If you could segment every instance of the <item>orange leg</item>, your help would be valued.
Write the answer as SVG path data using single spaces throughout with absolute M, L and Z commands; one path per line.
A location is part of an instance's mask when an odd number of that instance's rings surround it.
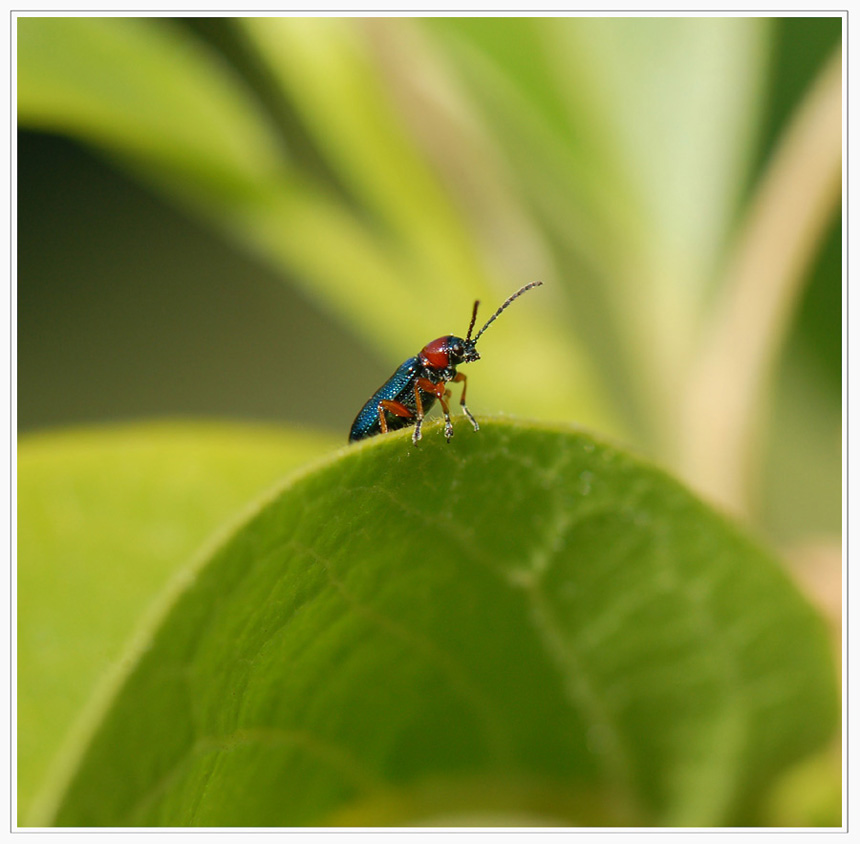
M 468 409 L 465 402 L 466 396 L 467 377 L 463 374 L 458 372 L 451 381 L 456 382 L 463 382 L 463 388 L 460 400 L 460 404 L 464 412 L 472 423 L 475 431 L 479 431 L 479 426 L 471 413 Z
M 419 389 L 427 393 L 434 394 L 439 401 L 442 407 L 445 419 L 445 436 L 449 442 L 453 433 L 453 429 L 450 418 L 449 409 L 446 399 L 450 394 L 450 391 L 446 390 L 444 382 L 435 383 L 423 378 L 418 378 L 415 385 L 416 405 L 420 409 L 419 418 L 416 428 L 417 437 L 412 437 L 415 442 L 420 438 L 420 426 L 423 419 L 423 408 L 420 401 Z
M 385 415 L 386 410 L 395 415 L 405 418 L 410 418 L 414 415 L 408 408 L 399 402 L 388 400 L 381 400 L 378 406 L 378 414 L 382 433 L 388 433 L 388 427 Z
M 416 444 L 422 437 L 421 431 L 424 415 L 423 403 L 421 399 L 421 391 L 432 393 L 437 392 L 437 385 L 424 378 L 418 378 L 413 385 L 413 390 L 416 408 L 416 424 L 412 435 L 413 444 Z
M 449 408 L 447 401 L 451 394 L 449 390 L 445 389 L 442 393 L 437 396 L 442 408 L 445 420 L 445 427 L 444 431 L 446 438 L 446 440 L 450 442 L 451 437 L 453 434 L 453 428 L 450 417 Z

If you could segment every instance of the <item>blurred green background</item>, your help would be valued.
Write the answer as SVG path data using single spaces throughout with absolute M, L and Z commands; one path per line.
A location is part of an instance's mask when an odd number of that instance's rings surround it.
M 17 18 L 18 81 L 17 198 L 18 432 L 23 435 L 84 425 L 183 417 L 284 424 L 284 454 L 306 454 L 288 427 L 321 435 L 313 449 L 342 444 L 361 404 L 401 361 L 439 334 L 464 332 L 475 297 L 485 318 L 510 292 L 537 278 L 545 284 L 510 310 L 481 341 L 482 360 L 468 368 L 470 406 L 478 415 L 502 413 L 582 425 L 654 460 L 776 547 L 838 630 L 841 601 L 842 380 L 841 17 L 769 18 L 174 18 Z M 232 443 L 250 455 L 241 483 L 224 483 L 200 536 L 283 470 L 255 451 L 250 431 Z M 127 467 L 122 435 L 104 434 L 108 489 Z M 194 432 L 174 441 L 176 461 L 195 462 Z M 201 540 L 196 533 L 164 558 L 167 570 Z M 58 464 L 54 464 L 34 488 L 35 512 Z M 33 594 L 49 580 L 33 569 Z M 117 543 L 129 532 L 115 513 Z M 35 685 L 34 701 L 52 697 Z M 54 676 L 34 663 L 33 676 Z M 31 539 L 45 533 L 34 519 Z
M 375 353 L 267 267 L 140 184 L 79 142 L 62 136 L 21 130 L 19 136 L 18 426 L 21 433 L 52 427 L 168 415 L 217 416 L 318 426 L 340 436 L 348 427 L 370 384 L 388 369 Z
M 212 416 L 296 423 L 343 435 L 364 399 L 400 361 L 433 336 L 465 329 L 471 297 L 480 295 L 487 311 L 519 284 L 540 277 L 555 288 L 541 293 L 561 318 L 559 342 L 535 354 L 532 334 L 507 315 L 497 343 L 483 351 L 492 376 L 474 370 L 472 394 L 479 408 L 568 418 L 610 432 L 696 482 L 672 451 L 685 376 L 675 364 L 693 359 L 750 202 L 810 88 L 840 45 L 840 17 L 772 19 L 388 19 L 261 21 L 192 18 L 107 21 L 50 19 L 19 21 L 18 252 L 18 430 L 156 416 Z M 762 414 L 750 483 L 752 519 L 780 542 L 839 533 L 841 522 L 841 218 L 834 202 L 825 209 L 797 294 L 786 294 L 786 320 L 758 400 Z M 248 234 L 230 196 L 213 210 L 200 181 L 183 184 L 156 145 L 149 150 L 110 125 L 111 108 L 120 126 L 132 110 L 144 137 L 171 125 L 181 144 L 181 97 L 158 99 L 178 78 L 146 78 L 145 68 L 108 91 L 67 69 L 85 56 L 99 75 L 116 60 L 118 81 L 132 71 L 102 47 L 129 37 L 128 63 L 171 49 L 254 113 L 248 125 L 277 148 L 266 166 L 288 165 L 289 179 L 325 198 L 333 230 L 354 218 L 395 257 L 375 284 L 372 261 L 343 252 L 339 293 L 318 280 L 333 270 L 272 243 L 306 237 L 273 213 L 266 235 Z M 327 235 L 324 218 L 309 249 L 336 253 L 353 233 Z M 178 86 L 191 98 L 207 92 L 194 78 Z M 135 104 L 148 81 L 155 102 Z M 482 378 L 494 378 L 485 391 L 496 401 L 480 402 Z

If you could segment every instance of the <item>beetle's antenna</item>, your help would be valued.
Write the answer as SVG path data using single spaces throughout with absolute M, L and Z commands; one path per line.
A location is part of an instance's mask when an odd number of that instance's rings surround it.
M 525 285 L 507 299 L 498 309 L 481 329 L 472 341 L 472 345 L 476 344 L 479 338 L 499 315 L 517 298 L 527 291 L 537 286 L 541 286 L 543 282 L 539 281 L 535 281 Z M 476 313 L 477 305 L 476 302 L 475 311 L 473 314 L 473 324 Z
M 473 311 L 470 324 L 466 337 L 466 342 L 470 341 L 471 334 L 475 324 L 479 302 L 477 299 L 474 304 Z

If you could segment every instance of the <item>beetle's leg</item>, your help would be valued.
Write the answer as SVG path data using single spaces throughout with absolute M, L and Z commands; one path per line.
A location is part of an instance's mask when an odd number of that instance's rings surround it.
M 444 433 L 447 441 L 449 442 L 453 434 L 453 426 L 450 418 L 449 407 L 447 402 L 447 398 L 450 397 L 450 390 L 444 390 L 441 394 L 437 396 L 443 410 L 445 421 L 445 426 Z
M 416 382 L 415 387 L 416 397 L 418 397 L 419 389 L 427 393 L 435 395 L 440 402 L 443 412 L 445 420 L 445 428 L 444 432 L 448 442 L 453 434 L 453 427 L 451 422 L 449 408 L 446 399 L 451 393 L 445 387 L 445 382 L 434 383 L 428 379 L 420 378 Z
M 422 389 L 426 389 L 424 385 L 429 385 L 433 388 L 435 385 L 425 379 L 419 378 L 414 382 L 413 387 L 416 409 L 416 422 L 412 437 L 413 444 L 417 444 L 421 437 L 421 431 L 424 415 L 423 405 L 420 394 Z M 432 389 L 428 392 L 434 391 Z
M 388 433 L 388 427 L 385 415 L 386 410 L 395 415 L 405 418 L 411 418 L 413 414 L 408 408 L 399 402 L 384 399 L 379 402 L 378 409 L 378 414 L 382 433 Z
M 472 423 L 475 431 L 479 431 L 479 425 L 467 407 L 465 402 L 466 396 L 467 377 L 463 373 L 458 372 L 451 381 L 456 382 L 463 382 L 463 388 L 460 400 L 460 404 L 464 412 Z

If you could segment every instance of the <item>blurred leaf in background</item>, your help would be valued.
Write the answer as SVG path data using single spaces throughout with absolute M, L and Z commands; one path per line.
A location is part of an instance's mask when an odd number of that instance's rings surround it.
M 343 432 L 366 397 L 398 363 L 438 334 L 465 331 L 474 297 L 488 311 L 524 282 L 543 279 L 541 294 L 482 338 L 482 359 L 470 373 L 470 404 L 477 410 L 575 422 L 605 432 L 656 460 L 783 548 L 808 583 L 831 582 L 840 562 L 841 502 L 841 94 L 841 17 L 811 18 L 251 18 L 247 19 L 17 18 L 19 163 L 38 145 L 47 153 L 19 172 L 19 400 L 34 425 L 171 412 L 283 418 Z M 35 133 L 52 133 L 84 145 L 157 195 L 125 186 L 115 195 L 99 164 Z M 85 186 L 52 169 L 56 151 L 84 161 Z M 106 198 L 114 203 L 82 229 L 75 206 Z M 38 550 L 21 545 L 20 566 L 30 565 Z M 21 174 L 39 174 L 30 194 Z M 78 230 L 95 245 L 82 249 Z

